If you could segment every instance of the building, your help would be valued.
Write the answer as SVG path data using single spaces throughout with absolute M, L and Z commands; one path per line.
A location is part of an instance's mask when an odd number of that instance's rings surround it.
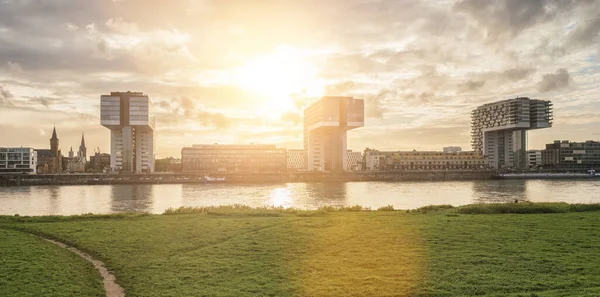
M 362 163 L 363 159 L 362 154 L 361 152 L 354 152 L 350 150 L 347 151 L 346 163 L 344 167 L 345 170 L 356 171 L 362 170 Z
M 486 162 L 483 156 L 476 152 L 447 153 L 436 151 L 378 151 L 374 150 L 366 153 L 366 164 L 367 170 L 468 170 L 477 170 L 486 168 Z
M 37 173 L 44 174 L 57 174 L 63 172 L 63 158 L 61 150 L 59 148 L 59 139 L 58 139 L 55 127 L 54 126 L 52 136 L 50 140 L 50 149 L 36 149 L 37 161 Z
M 90 156 L 90 166 L 94 172 L 100 173 L 102 172 L 106 172 L 110 171 L 111 159 L 111 155 L 106 153 L 101 153 L 99 149 L 96 149 L 98 150 L 94 152 L 94 155 Z
M 17 148 L 0 147 L 0 174 L 7 173 L 21 173 L 36 174 L 37 170 L 37 155 L 36 151 L 32 148 L 25 148 L 21 147 Z
M 572 142 L 566 141 L 555 141 L 550 144 L 546 144 L 546 149 L 541 152 L 542 164 L 543 167 L 548 169 L 571 170 L 587 170 L 591 169 L 600 170 L 600 142 L 596 141 Z
M 186 147 L 182 149 L 182 172 L 197 172 L 201 173 L 220 172 L 284 172 L 287 168 L 287 154 L 286 149 L 278 148 L 274 145 L 226 145 L 215 144 L 211 145 L 194 145 L 191 147 Z
M 528 166 L 529 168 L 533 168 L 542 166 L 542 151 L 540 150 L 528 150 L 527 153 L 527 160 Z
M 304 110 L 304 149 L 308 156 L 305 161 L 307 170 L 338 171 L 344 170 L 347 163 L 347 131 L 364 126 L 364 100 L 350 97 L 324 97 L 309 106 Z
M 140 92 L 127 92 L 112 92 L 108 95 L 101 95 L 101 124 L 110 130 L 111 164 L 111 169 L 115 171 L 135 173 L 140 172 L 154 172 L 154 139 L 155 119 L 151 101 L 149 97 Z
M 386 157 L 385 153 L 377 151 L 378 150 L 367 149 L 365 152 L 365 169 L 369 171 L 384 170 Z
M 287 150 L 287 169 L 290 171 L 301 171 L 305 170 L 305 151 L 303 150 L 291 149 L 292 150 Z
M 484 155 L 487 159 L 491 168 L 508 168 L 521 169 L 527 167 L 527 130 L 547 128 L 552 126 L 552 102 L 522 97 L 487 104 L 478 107 L 472 111 L 472 145 L 475 152 Z
M 457 146 L 448 146 L 450 147 L 445 147 L 443 148 L 443 152 L 448 154 L 453 153 L 458 153 L 462 151 L 462 148 Z
M 83 164 L 87 163 L 87 150 L 85 144 L 84 134 L 82 133 L 81 143 L 79 149 L 77 156 L 81 162 L 85 163 Z M 71 149 L 72 151 L 72 148 Z

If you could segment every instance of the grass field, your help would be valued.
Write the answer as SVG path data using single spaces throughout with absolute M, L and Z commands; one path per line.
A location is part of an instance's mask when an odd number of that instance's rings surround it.
M 23 230 L 58 239 L 79 248 L 104 261 L 114 273 L 128 296 L 483 296 L 600 296 L 600 212 L 589 212 L 595 208 L 568 207 L 563 204 L 541 206 L 530 205 L 539 210 L 515 210 L 520 213 L 541 212 L 536 214 L 463 214 L 464 210 L 445 207 L 430 207 L 415 211 L 362 211 L 358 208 L 337 211 L 325 210 L 310 212 L 276 209 L 250 210 L 242 208 L 219 208 L 170 210 L 170 215 L 134 215 L 33 218 L 0 217 L 0 227 Z M 47 251 L 25 243 L 36 239 L 16 231 L 0 231 L 11 233 L 16 244 L 23 241 L 23 253 L 34 250 L 49 261 L 35 265 L 51 265 L 56 257 L 54 245 Z M 26 281 L 9 281 L 0 296 L 9 296 L 24 286 Z M 506 213 L 506 206 L 488 206 L 467 212 Z M 74 265 L 86 271 L 92 268 L 84 262 Z M 86 277 L 89 273 L 77 272 L 88 281 L 99 279 Z M 46 279 L 47 284 L 57 280 Z M 34 265 L 25 261 L 21 265 Z M 15 253 L 10 259 L 20 257 Z
M 93 266 L 78 256 L 44 240 L 21 232 L 0 229 L 0 296 L 105 296 L 101 278 Z

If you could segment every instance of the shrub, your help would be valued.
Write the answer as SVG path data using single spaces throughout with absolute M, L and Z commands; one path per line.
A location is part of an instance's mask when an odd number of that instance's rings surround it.
M 431 211 L 437 211 L 441 210 L 450 209 L 454 208 L 454 206 L 447 204 L 443 204 L 445 205 L 430 205 L 421 207 L 415 210 L 416 211 L 425 213 Z
M 524 214 L 547 213 L 565 213 L 570 211 L 569 204 L 565 203 L 495 203 L 491 204 L 476 204 L 463 206 L 458 208 L 458 212 L 464 214 Z
M 388 206 L 383 206 L 378 208 L 377 211 L 394 211 L 394 209 L 393 205 L 386 205 Z

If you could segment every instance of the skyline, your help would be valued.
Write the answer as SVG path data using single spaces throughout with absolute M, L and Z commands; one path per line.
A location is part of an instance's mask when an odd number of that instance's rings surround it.
M 383 150 L 440 150 L 445 146 L 460 146 L 470 151 L 470 111 L 481 104 L 522 96 L 553 101 L 555 117 L 553 127 L 529 135 L 529 149 L 540 149 L 556 140 L 584 141 L 600 139 L 600 104 L 597 97 L 600 86 L 598 42 L 600 3 L 589 1 L 418 1 L 413 2 L 387 1 L 263 1 L 261 5 L 242 0 L 234 7 L 217 2 L 174 1 L 166 8 L 157 1 L 122 1 L 79 2 L 66 1 L 22 2 L 1 2 L 0 18 L 0 146 L 28 146 L 46 148 L 55 121 L 63 150 L 78 144 L 81 132 L 85 132 L 88 145 L 109 153 L 109 132 L 99 124 L 100 95 L 115 91 L 142 91 L 152 99 L 157 113 L 156 147 L 159 157 L 180 156 L 181 148 L 197 143 L 271 143 L 290 149 L 302 148 L 302 108 L 323 95 L 348 96 L 365 100 L 365 126 L 348 135 L 348 148 L 360 151 L 367 147 Z

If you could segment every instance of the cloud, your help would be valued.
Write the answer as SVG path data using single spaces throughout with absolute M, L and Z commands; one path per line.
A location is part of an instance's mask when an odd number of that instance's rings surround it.
M 12 106 L 13 104 L 10 99 L 14 97 L 13 96 L 11 92 L 6 89 L 2 86 L 0 86 L 0 106 Z
M 298 124 L 302 123 L 302 117 L 299 113 L 293 112 L 287 112 L 283 114 L 280 119 L 285 122 L 289 122 L 294 124 Z
M 386 102 L 389 100 L 393 100 L 393 98 L 397 97 L 397 92 L 390 90 L 383 90 L 378 93 L 365 99 L 365 114 L 367 118 L 379 118 L 383 117 L 383 116 L 386 111 Z
M 569 74 L 566 69 L 558 69 L 555 73 L 551 74 L 547 74 L 543 75 L 542 80 L 538 83 L 537 87 L 540 92 L 547 92 L 564 88 L 568 87 L 570 85 L 571 79 Z
M 511 69 L 504 70 L 500 75 L 501 77 L 510 81 L 518 81 L 522 80 L 526 78 L 535 72 L 535 70 L 531 68 L 509 68 Z
M 462 92 L 466 92 L 479 90 L 481 88 L 485 85 L 485 81 L 472 81 L 470 80 L 463 83 L 460 83 L 458 86 L 459 91 Z

